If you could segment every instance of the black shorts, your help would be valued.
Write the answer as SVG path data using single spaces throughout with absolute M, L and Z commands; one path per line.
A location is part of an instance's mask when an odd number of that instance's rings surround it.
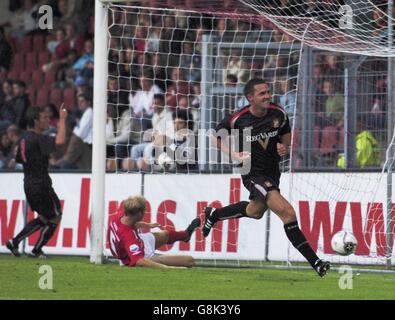
M 247 177 L 243 177 L 243 182 L 244 186 L 248 189 L 250 193 L 249 198 L 251 200 L 259 200 L 266 203 L 267 193 L 274 190 L 280 191 L 279 186 L 279 179 L 274 179 L 270 177 L 266 176 L 249 176 Z
M 30 208 L 37 213 L 47 220 L 51 220 L 58 217 L 62 215 L 60 202 L 58 197 L 55 192 L 51 186 L 47 187 L 44 187 L 37 185 L 33 186 L 25 186 L 25 192 Z

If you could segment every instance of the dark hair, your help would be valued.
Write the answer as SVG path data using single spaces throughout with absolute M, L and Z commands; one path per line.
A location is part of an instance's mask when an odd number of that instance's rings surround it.
M 90 102 L 92 102 L 92 98 L 90 94 L 86 93 L 81 93 L 77 95 L 77 98 L 81 98 L 81 97 L 87 101 Z
M 45 108 L 50 108 L 53 114 L 53 116 L 55 119 L 59 119 L 59 111 L 57 107 L 52 103 L 47 104 L 44 108 L 43 108 L 45 112 Z
M 153 99 L 156 100 L 154 99 L 160 100 L 163 106 L 165 105 L 165 98 L 164 94 L 160 93 L 156 93 L 158 94 L 154 94 Z
M 238 79 L 236 75 L 232 74 L 228 74 L 226 77 L 226 79 L 228 82 L 237 83 L 238 81 Z
M 184 109 L 176 109 L 173 113 L 173 120 L 177 119 L 181 119 L 185 121 L 187 124 L 189 130 L 193 130 L 194 124 L 193 120 L 193 116 L 188 110 Z
M 35 120 L 39 120 L 39 115 L 44 112 L 44 109 L 40 107 L 36 106 L 31 106 L 33 107 L 29 107 L 26 112 L 25 117 L 28 129 L 29 128 L 34 128 L 35 124 Z
M 249 95 L 253 94 L 255 89 L 255 85 L 260 84 L 269 84 L 264 79 L 254 78 L 252 79 L 250 79 L 246 84 L 244 88 L 244 94 L 247 99 L 248 99 L 248 95 Z
M 20 87 L 26 88 L 26 83 L 24 81 L 20 80 L 17 80 L 13 83 L 19 86 Z

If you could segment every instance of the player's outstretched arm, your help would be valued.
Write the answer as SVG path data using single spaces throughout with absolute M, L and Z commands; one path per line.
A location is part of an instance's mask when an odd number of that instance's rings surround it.
M 136 266 L 146 267 L 155 268 L 164 268 L 168 269 L 170 268 L 175 269 L 173 268 L 182 269 L 186 269 L 186 267 L 181 267 L 169 266 L 153 261 L 149 259 L 141 258 L 143 259 L 139 259 L 136 263 Z
M 67 111 L 64 107 L 64 103 L 62 103 L 61 107 L 60 105 L 59 116 L 58 129 L 57 134 L 55 140 L 56 145 L 62 145 L 66 143 L 66 127 Z

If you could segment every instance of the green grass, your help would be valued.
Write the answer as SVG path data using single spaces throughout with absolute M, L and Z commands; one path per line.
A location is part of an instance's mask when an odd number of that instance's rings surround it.
M 185 270 L 166 270 L 120 267 L 116 264 L 96 265 L 90 264 L 88 258 L 74 257 L 51 257 L 46 260 L 38 260 L 26 257 L 16 258 L 6 255 L 0 255 L 0 299 L 149 299 L 192 299 L 196 300 L 223 299 L 229 300 L 236 299 L 395 299 L 395 274 L 362 273 L 353 277 L 353 290 L 341 290 L 338 285 L 341 274 L 335 271 L 328 274 L 325 278 L 321 279 L 311 270 L 255 269 L 244 269 L 196 268 Z M 38 285 L 39 279 L 42 275 L 38 272 L 41 265 L 51 265 L 53 272 L 53 290 L 41 290 Z

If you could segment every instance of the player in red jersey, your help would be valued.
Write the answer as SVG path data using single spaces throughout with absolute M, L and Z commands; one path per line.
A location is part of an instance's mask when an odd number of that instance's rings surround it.
M 191 267 L 195 264 L 192 256 L 174 255 L 155 255 L 155 250 L 164 245 L 173 243 L 177 241 L 189 241 L 193 233 L 200 225 L 200 218 L 194 218 L 186 230 L 182 231 L 164 231 L 152 233 L 139 233 L 139 228 L 150 228 L 161 227 L 156 223 L 146 223 L 142 221 L 146 207 L 146 201 L 144 197 L 140 196 L 130 197 L 124 201 L 124 213 L 120 214 L 110 223 L 108 233 L 108 239 L 113 256 L 119 259 L 121 264 L 132 267 L 137 266 L 164 268 L 179 267 Z

